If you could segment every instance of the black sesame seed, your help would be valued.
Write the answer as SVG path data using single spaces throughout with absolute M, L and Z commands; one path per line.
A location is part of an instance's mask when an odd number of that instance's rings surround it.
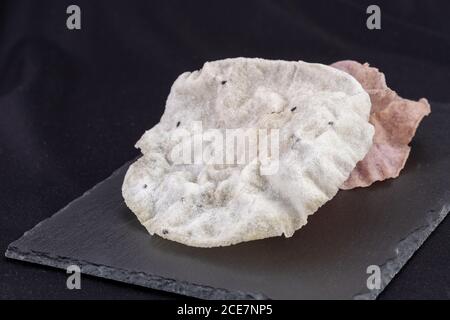
M 228 82 L 224 80 L 225 81 L 221 81 L 221 84 L 224 85 Z
M 163 229 L 162 232 L 163 234 L 167 234 L 170 232 L 166 229 Z
M 329 121 L 328 124 L 329 125 L 334 125 L 334 122 L 333 121 Z
M 144 184 L 143 187 L 145 190 L 147 188 L 147 184 Z
M 176 127 L 179 127 L 181 123 L 179 120 L 176 125 Z
M 291 110 L 291 112 L 295 111 L 297 108 L 298 107 L 293 107 Z

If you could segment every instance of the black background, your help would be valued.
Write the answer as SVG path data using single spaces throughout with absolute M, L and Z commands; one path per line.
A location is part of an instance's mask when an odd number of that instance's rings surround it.
M 376 1 L 382 11 L 382 30 L 369 31 L 366 27 L 366 9 L 370 2 L 353 0 L 275 1 L 98 1 L 65 0 L 45 1 L 0 0 L 0 251 L 4 251 L 9 243 L 78 196 L 138 154 L 133 145 L 144 131 L 154 125 L 160 118 L 171 84 L 180 73 L 200 68 L 205 61 L 240 56 L 319 62 L 328 64 L 341 59 L 352 59 L 369 62 L 386 73 L 389 85 L 406 98 L 427 97 L 430 101 L 450 103 L 450 1 Z M 170 294 L 89 277 L 82 278 L 82 290 L 67 290 L 65 286 L 66 276 L 64 272 L 0 258 L 0 298 L 68 298 L 178 298 Z M 450 299 L 450 221 L 446 218 L 379 298 L 385 299 L 414 298 L 431 298 Z M 66 28 L 66 7 L 71 4 L 80 5 L 82 12 L 82 30 L 71 31 Z

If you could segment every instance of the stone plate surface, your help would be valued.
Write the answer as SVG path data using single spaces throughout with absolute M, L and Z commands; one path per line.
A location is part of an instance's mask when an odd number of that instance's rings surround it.
M 432 113 L 422 123 L 412 144 L 412 152 L 405 168 L 399 178 L 377 183 L 368 188 L 342 191 L 309 219 L 309 223 L 290 238 L 273 238 L 243 243 L 229 247 L 205 249 L 190 247 L 149 235 L 130 210 L 125 206 L 121 194 L 121 186 L 128 164 L 119 169 L 111 176 L 9 245 L 6 257 L 65 269 L 70 264 L 79 264 L 83 273 L 147 287 L 207 299 L 226 298 L 317 299 L 374 299 L 444 218 L 450 209 L 450 105 L 432 103 Z M 369 290 L 367 286 L 367 268 L 371 265 L 378 265 L 381 271 L 381 288 Z

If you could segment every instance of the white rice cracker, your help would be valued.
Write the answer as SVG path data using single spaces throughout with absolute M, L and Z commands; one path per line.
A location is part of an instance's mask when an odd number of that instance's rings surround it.
M 359 161 L 364 158 L 372 144 L 374 129 L 368 121 L 371 105 L 369 96 L 354 78 L 334 68 L 319 64 L 244 58 L 235 58 L 206 63 L 201 70 L 181 74 L 173 85 L 160 123 L 145 133 L 136 145 L 144 155 L 128 169 L 123 185 L 122 191 L 125 202 L 151 234 L 192 246 L 203 247 L 227 246 L 241 242 L 283 235 L 289 237 L 308 222 L 306 218 L 334 196 Z M 244 133 L 277 130 L 277 138 L 266 138 L 272 142 L 278 140 L 276 153 L 270 147 L 264 162 L 260 157 L 264 152 L 259 144 L 256 154 L 245 153 L 246 161 L 222 164 L 217 161 L 205 162 L 205 155 L 216 156 L 223 150 L 226 158 L 228 149 L 220 146 L 217 132 L 225 134 L 227 129 L 242 129 Z M 201 153 L 195 148 L 190 163 L 175 156 L 186 146 L 194 144 L 201 135 Z M 248 141 L 261 142 L 263 138 L 259 137 Z M 242 151 L 236 151 L 236 158 L 242 155 Z

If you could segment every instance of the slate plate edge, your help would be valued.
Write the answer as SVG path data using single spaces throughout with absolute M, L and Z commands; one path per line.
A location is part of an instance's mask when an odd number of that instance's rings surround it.
M 28 252 L 23 252 L 12 244 L 11 244 L 5 253 L 7 258 L 39 264 L 65 270 L 68 266 L 73 265 L 79 266 L 83 274 L 89 275 L 106 279 L 113 280 L 128 284 L 137 285 L 148 288 L 189 296 L 202 299 L 221 300 L 256 300 L 269 299 L 265 295 L 256 293 L 250 293 L 239 291 L 230 291 L 226 289 L 218 288 L 181 281 L 137 271 L 129 271 L 102 265 L 98 265 L 84 261 L 60 256 L 53 256 L 43 252 L 32 251 Z
M 73 204 L 120 173 L 124 166 L 129 166 L 135 159 L 126 163 L 114 171 L 110 176 L 93 187 L 52 215 L 36 224 L 33 228 L 27 231 L 17 240 L 9 244 L 5 253 L 6 258 L 43 265 L 65 270 L 70 265 L 76 265 L 80 267 L 82 273 L 93 276 L 141 286 L 149 288 L 193 297 L 203 299 L 216 299 L 225 300 L 252 299 L 256 300 L 269 299 L 267 296 L 261 293 L 254 293 L 238 291 L 232 291 L 225 289 L 208 286 L 186 282 L 154 275 L 139 271 L 129 271 L 102 265 L 97 265 L 86 261 L 60 256 L 53 256 L 47 253 L 32 250 L 25 252 L 19 249 L 16 244 L 33 232 L 41 225 L 64 211 Z
M 450 211 L 450 204 L 448 203 L 441 207 L 441 208 L 437 213 L 433 210 L 428 211 L 430 212 L 432 217 L 428 219 L 428 224 L 418 228 L 409 234 L 409 235 L 399 242 L 395 251 L 396 255 L 380 266 L 381 274 L 381 284 L 380 289 L 374 289 L 367 292 L 358 294 L 353 297 L 354 300 L 374 300 L 386 287 L 395 276 L 426 240 L 430 235 L 444 219 Z
M 230 291 L 226 289 L 218 288 L 171 279 L 138 271 L 128 271 L 102 265 L 96 265 L 88 262 L 61 256 L 52 256 L 47 253 L 34 251 L 22 252 L 15 244 L 37 228 L 46 221 L 59 214 L 74 203 L 100 186 L 117 175 L 123 167 L 123 166 L 113 172 L 111 176 L 99 183 L 50 217 L 43 220 L 34 227 L 28 231 L 20 238 L 9 245 L 5 253 L 5 257 L 12 259 L 34 263 L 48 266 L 63 269 L 72 264 L 80 266 L 82 273 L 98 277 L 141 286 L 150 288 L 194 297 L 202 299 L 266 299 L 270 298 L 261 293 L 250 293 L 239 291 Z M 450 204 L 447 203 L 441 207 L 441 210 L 430 217 L 427 225 L 419 228 L 411 233 L 398 244 L 395 257 L 390 259 L 380 266 L 382 283 L 380 289 L 372 290 L 355 295 L 352 299 L 361 300 L 374 300 L 378 296 L 412 256 L 420 247 L 434 230 L 443 220 L 450 211 Z M 125 165 L 129 165 L 133 160 L 126 163 Z M 65 267 L 61 263 L 57 263 L 62 261 Z M 132 279 L 128 278 L 132 275 Z

